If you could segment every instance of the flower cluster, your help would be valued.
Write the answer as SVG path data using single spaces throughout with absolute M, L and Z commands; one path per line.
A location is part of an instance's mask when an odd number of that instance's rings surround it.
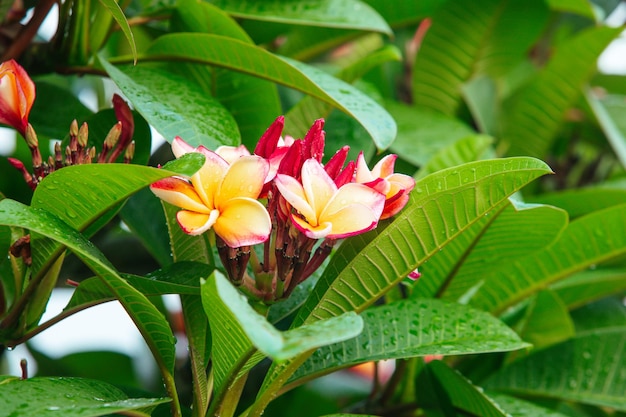
M 43 160 L 39 147 L 39 142 L 35 130 L 28 120 L 35 98 L 35 86 L 25 70 L 12 59 L 0 64 L 0 122 L 16 129 L 24 138 L 31 152 L 33 170 L 32 174 L 27 170 L 23 162 L 14 158 L 7 158 L 11 165 L 21 172 L 28 185 L 34 190 L 40 181 L 50 173 L 65 166 L 84 164 L 93 162 L 102 163 L 114 162 L 124 151 L 124 162 L 129 163 L 134 155 L 134 143 L 132 139 L 134 131 L 134 119 L 129 106 L 119 95 L 113 95 L 113 107 L 118 121 L 111 129 L 104 140 L 101 151 L 98 155 L 94 146 L 88 146 L 88 126 L 85 122 L 79 127 L 76 119 L 71 123 L 69 131 L 69 142 L 63 155 L 60 142 L 55 143 L 54 156 L 50 156 L 47 160 Z
M 271 125 L 260 139 L 252 154 L 244 146 L 234 147 L 223 146 L 213 151 L 201 146 L 194 148 L 178 137 L 171 143 L 175 157 L 191 152 L 200 152 L 207 158 L 202 168 L 190 178 L 171 177 L 155 182 L 150 188 L 158 197 L 182 209 L 177 214 L 177 220 L 182 230 L 191 235 L 201 234 L 211 229 L 215 232 L 218 251 L 231 281 L 259 299 L 270 302 L 287 297 L 296 286 L 312 274 L 326 258 L 337 240 L 372 230 L 380 220 L 393 216 L 404 207 L 414 186 L 414 179 L 404 174 L 394 173 L 395 155 L 384 156 L 370 171 L 362 152 L 355 161 L 346 161 L 349 149 L 346 145 L 335 153 L 326 163 L 322 163 L 325 144 L 324 120 L 317 120 L 303 139 L 281 138 L 285 119 L 281 116 Z M 262 257 L 250 247 L 257 244 L 264 244 Z M 247 271 L 249 261 L 255 274 L 253 279 Z

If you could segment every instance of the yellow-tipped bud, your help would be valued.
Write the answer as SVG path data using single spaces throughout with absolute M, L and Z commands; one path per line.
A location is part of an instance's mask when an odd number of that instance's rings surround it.
M 122 124 L 121 122 L 117 122 L 111 129 L 107 135 L 104 142 L 104 147 L 107 149 L 111 149 L 115 146 L 118 141 L 120 137 L 122 128 Z
M 76 137 L 77 136 L 79 131 L 78 126 L 77 120 L 75 119 L 71 122 L 70 129 L 70 136 L 72 136 Z
M 87 146 L 88 138 L 88 126 L 86 122 L 84 122 L 78 131 L 77 137 L 78 143 L 80 147 L 84 148 Z
M 30 149 L 37 148 L 38 146 L 38 139 L 36 133 L 34 129 L 30 123 L 29 122 L 26 128 L 25 137 L 25 138 L 28 145 Z

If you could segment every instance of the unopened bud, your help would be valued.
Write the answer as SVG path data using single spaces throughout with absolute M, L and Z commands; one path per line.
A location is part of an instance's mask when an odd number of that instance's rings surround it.
M 124 163 L 128 163 L 127 164 L 131 162 L 134 156 L 135 148 L 135 141 L 131 141 L 127 147 L 125 151 L 124 159 Z
M 76 137 L 77 136 L 79 131 L 78 126 L 77 120 L 75 119 L 71 122 L 70 129 L 70 136 L 72 136 Z
M 117 122 L 111 129 L 107 135 L 104 142 L 104 145 L 108 150 L 113 148 L 116 144 L 118 141 L 120 137 L 122 128 L 122 124 L 121 122 Z
M 83 123 L 78 131 L 77 140 L 78 138 L 78 143 L 80 147 L 84 148 L 87 146 L 88 138 L 88 127 L 87 122 Z
M 31 150 L 34 148 L 38 148 L 38 139 L 36 133 L 34 129 L 30 123 L 28 123 L 25 134 L 25 138 L 28 145 Z

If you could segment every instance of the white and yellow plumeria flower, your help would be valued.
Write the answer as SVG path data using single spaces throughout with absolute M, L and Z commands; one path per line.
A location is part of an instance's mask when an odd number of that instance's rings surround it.
M 165 201 L 183 209 L 176 214 L 178 222 L 185 233 L 199 235 L 212 228 L 219 237 L 229 246 L 233 248 L 257 244 L 266 241 L 271 231 L 271 223 L 269 215 L 263 205 L 256 200 L 263 186 L 263 181 L 269 169 L 268 163 L 262 158 L 257 156 L 241 156 L 230 165 L 219 155 L 203 147 L 194 148 L 178 137 L 173 141 L 172 150 L 177 157 L 189 152 L 200 152 L 206 156 L 205 165 L 191 177 L 191 182 L 181 178 L 171 177 L 153 183 L 150 187 L 154 194 Z
M 291 219 L 295 226 L 308 237 L 314 239 L 326 238 L 335 239 L 343 238 L 361 233 L 373 229 L 377 224 L 384 206 L 385 196 L 372 188 L 362 184 L 348 183 L 338 188 L 332 179 L 316 159 L 312 158 L 305 161 L 302 167 L 301 183 L 293 177 L 279 173 L 275 180 L 278 189 L 283 197 L 297 212 L 291 214 Z
M 382 158 L 370 171 L 364 158 L 363 151 L 358 156 L 356 168 L 355 179 L 357 183 L 365 184 L 384 194 L 386 198 L 385 205 L 381 218 L 384 219 L 392 216 L 400 211 L 407 204 L 409 197 L 409 192 L 415 187 L 415 180 L 406 174 L 394 173 L 394 166 L 397 155 L 391 154 Z

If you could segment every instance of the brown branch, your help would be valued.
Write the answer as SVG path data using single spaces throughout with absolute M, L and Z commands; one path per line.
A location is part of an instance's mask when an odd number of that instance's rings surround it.
M 45 19 L 52 7 L 56 2 L 56 0 L 41 0 L 35 8 L 33 15 L 29 22 L 22 28 L 14 42 L 7 48 L 2 57 L 2 61 L 6 61 L 10 59 L 18 59 L 24 51 L 30 44 L 36 34 L 44 19 Z

